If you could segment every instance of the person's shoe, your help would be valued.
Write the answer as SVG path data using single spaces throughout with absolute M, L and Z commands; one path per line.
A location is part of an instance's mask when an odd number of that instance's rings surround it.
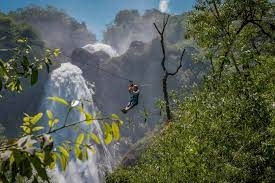
M 125 114 L 127 113 L 127 111 L 124 107 L 123 109 L 120 110 Z

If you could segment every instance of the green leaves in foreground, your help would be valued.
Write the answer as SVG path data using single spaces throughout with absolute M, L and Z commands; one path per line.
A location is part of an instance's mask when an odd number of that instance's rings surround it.
M 29 116 L 28 114 L 25 114 L 25 117 L 23 119 L 23 124 L 24 125 L 20 126 L 23 130 L 23 133 L 26 135 L 33 134 L 31 133 L 39 131 L 45 128 L 42 126 L 38 126 L 37 123 L 39 122 L 43 115 L 43 113 L 39 113 L 33 116 Z
M 51 97 L 48 97 L 48 99 L 54 101 L 52 102 L 56 102 L 62 104 L 66 106 L 69 106 L 69 103 L 65 100 L 59 97 L 55 96 Z
M 114 141 L 119 140 L 120 136 L 119 126 L 123 123 L 116 114 L 112 114 L 107 122 L 100 121 L 103 128 L 103 135 L 96 130 L 92 131 L 89 130 L 93 122 L 97 119 L 85 109 L 85 105 L 78 100 L 74 100 L 69 102 L 62 98 L 54 96 L 55 97 L 48 97 L 49 100 L 56 103 L 56 105 L 62 105 L 67 109 L 67 113 L 64 116 L 69 114 L 71 111 L 78 112 L 85 118 L 81 121 L 60 121 L 54 113 L 55 111 L 47 110 L 44 118 L 43 119 L 44 114 L 40 113 L 33 115 L 24 114 L 23 122 L 21 126 L 23 134 L 20 138 L 9 141 L 5 144 L 1 144 L 0 151 L 0 182 L 16 182 L 15 180 L 20 178 L 25 181 L 30 180 L 34 180 L 34 182 L 38 180 L 49 182 L 49 180 L 46 169 L 52 169 L 59 164 L 62 170 L 65 170 L 72 155 L 74 155 L 76 159 L 83 161 L 87 160 L 89 152 L 95 153 L 96 145 L 109 144 Z M 53 133 L 59 134 L 59 130 L 65 130 L 70 127 L 74 127 L 77 134 L 75 138 L 71 137 L 68 139 L 67 137 L 59 138 L 58 144 L 54 144 L 54 136 L 50 135 Z M 41 131 L 44 129 L 49 129 L 47 130 Z M 71 153 L 72 150 L 75 153 Z

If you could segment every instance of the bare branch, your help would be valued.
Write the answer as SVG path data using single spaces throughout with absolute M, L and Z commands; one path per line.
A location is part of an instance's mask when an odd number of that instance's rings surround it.
M 157 23 L 153 23 L 153 24 L 155 27 L 155 28 L 160 35 L 161 35 L 161 33 L 159 29 L 156 24 Z
M 166 26 L 167 26 L 170 16 L 171 15 L 167 15 L 167 17 L 166 19 L 164 14 L 163 25 L 162 34 L 164 34 Z
M 182 63 L 184 54 L 186 49 L 185 48 L 182 52 L 180 60 L 180 63 L 175 72 L 171 73 L 166 73 L 171 76 L 172 76 L 178 73 L 180 68 L 182 67 Z

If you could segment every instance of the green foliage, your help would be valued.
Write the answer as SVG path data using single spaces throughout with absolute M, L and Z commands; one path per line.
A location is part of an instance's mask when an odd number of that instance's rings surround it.
M 94 117 L 82 108 L 83 104 L 78 101 L 73 101 L 70 106 L 68 101 L 58 97 L 51 97 L 47 98 L 58 105 L 63 105 L 67 107 L 67 115 L 73 110 L 77 111 L 86 117 L 84 120 L 75 122 L 68 122 L 67 119 L 61 124 L 57 118 L 55 118 L 52 111 L 48 110 L 46 112 L 48 123 L 42 122 L 47 119 L 42 118 L 43 114 L 42 112 L 32 116 L 25 114 L 21 128 L 23 133 L 22 136 L 17 139 L 2 143 L 0 149 L 0 181 L 5 182 L 13 182 L 19 178 L 35 182 L 37 180 L 49 182 L 49 178 L 46 170 L 55 168 L 59 163 L 62 170 L 65 170 L 72 155 L 70 152 L 74 149 L 75 158 L 84 161 L 88 159 L 88 151 L 95 153 L 94 145 L 102 143 L 97 135 L 88 131 L 83 132 L 81 128 L 78 129 L 79 135 L 74 139 L 65 139 L 57 144 L 54 145 L 54 139 L 52 135 L 53 134 L 71 127 L 78 127 L 83 123 L 90 125 L 92 121 L 96 120 Z M 120 136 L 119 131 L 120 118 L 114 114 L 107 119 L 111 122 L 101 122 L 104 126 L 105 143 L 110 144 L 113 140 L 119 140 Z
M 131 167 L 121 167 L 113 173 L 108 176 L 106 182 L 228 182 L 275 182 L 275 132 L 275 111 L 274 107 L 275 91 L 274 27 L 272 33 L 272 25 L 274 25 L 274 5 L 265 0 L 259 1 L 228 0 L 222 1 L 207 1 L 201 0 L 197 2 L 196 9 L 189 16 L 189 34 L 203 50 L 202 54 L 206 60 L 211 60 L 213 72 L 205 78 L 204 85 L 194 91 L 191 96 L 187 96 L 183 99 L 179 98 L 180 92 L 172 95 L 174 103 L 174 121 L 165 127 L 153 140 L 150 147 L 141 155 L 137 164 Z
M 44 44 L 40 39 L 39 35 L 30 25 L 17 23 L 14 20 L 14 19 L 9 16 L 0 13 L 0 56 L 3 60 L 7 60 L 14 56 L 14 50 L 18 45 L 18 43 L 23 44 L 25 39 L 20 39 L 23 38 L 27 38 L 27 39 L 32 46 L 32 50 L 38 55 L 39 54 L 43 54 L 43 50 Z
M 236 74 L 223 78 L 223 82 L 214 86 L 211 80 L 206 82 L 204 87 L 180 103 L 177 110 L 174 111 L 176 119 L 174 123 L 164 129 L 162 133 L 156 136 L 153 143 L 141 156 L 140 160 L 136 166 L 118 170 L 107 178 L 107 182 L 271 182 L 274 178 L 275 164 L 274 166 L 275 138 L 274 130 L 275 126 L 275 112 L 272 106 L 275 97 L 274 72 L 275 65 L 274 58 L 267 58 L 264 65 L 258 66 L 251 71 L 251 75 L 245 80 L 241 80 Z M 261 85 L 264 81 L 265 85 Z
M 21 92 L 23 89 L 23 83 L 25 79 L 30 79 L 30 84 L 33 85 L 37 83 L 38 79 L 39 72 L 43 69 L 46 64 L 48 72 L 49 70 L 49 65 L 52 65 L 52 58 L 54 58 L 57 52 L 56 51 L 46 50 L 45 56 L 39 58 L 32 53 L 32 48 L 29 44 L 28 40 L 25 38 L 19 38 L 17 41 L 17 47 L 12 49 L 13 56 L 6 60 L 2 60 L 0 57 L 0 93 L 6 90 L 13 92 Z
M 215 0 L 211 1 L 200 0 L 196 5 L 196 9 L 191 13 L 190 13 L 188 26 L 189 36 L 192 36 L 200 47 L 204 49 L 204 60 L 211 60 L 213 72 L 221 76 L 222 71 L 230 72 L 234 71 L 240 73 L 240 74 L 249 67 L 252 67 L 256 64 L 262 64 L 255 57 L 261 54 L 270 54 L 274 55 L 275 51 L 272 45 L 275 41 L 274 26 L 275 28 L 274 9 L 274 4 L 267 0 L 262 0 L 258 1 L 254 0 L 241 0 L 233 1 L 229 0 L 223 1 L 219 1 Z

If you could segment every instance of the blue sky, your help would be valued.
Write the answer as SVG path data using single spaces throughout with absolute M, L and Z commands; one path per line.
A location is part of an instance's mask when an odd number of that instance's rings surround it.
M 120 10 L 127 9 L 138 9 L 141 13 L 145 10 L 154 8 L 159 9 L 161 4 L 163 11 L 169 11 L 170 13 L 179 14 L 187 11 L 191 9 L 195 2 L 195 0 L 0 0 L 0 10 L 6 13 L 11 10 L 24 7 L 31 4 L 34 4 L 42 6 L 51 5 L 63 10 L 73 17 L 80 21 L 84 21 L 90 30 L 96 34 L 99 41 L 102 37 L 102 32 L 105 28 L 105 26 L 113 21 L 115 16 Z

